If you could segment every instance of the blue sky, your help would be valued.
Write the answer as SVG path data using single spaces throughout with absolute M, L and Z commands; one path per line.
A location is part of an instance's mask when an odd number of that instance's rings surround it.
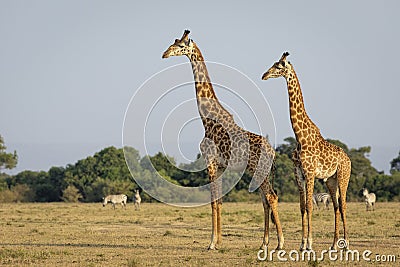
M 0 86 L 1 94 L 0 117 L 0 131 L 10 151 L 16 149 L 19 156 L 19 164 L 12 174 L 25 169 L 46 170 L 52 166 L 65 166 L 108 146 L 122 147 L 122 128 L 125 111 L 132 96 L 149 77 L 173 65 L 187 62 L 186 58 L 161 59 L 162 52 L 186 29 L 191 29 L 191 37 L 199 46 L 207 60 L 231 66 L 248 76 L 260 89 L 270 106 L 276 125 L 276 143 L 282 143 L 283 138 L 293 135 L 289 119 L 286 85 L 283 79 L 261 81 L 261 74 L 287 50 L 291 53 L 289 59 L 296 69 L 302 88 L 307 112 L 320 129 L 323 136 L 340 140 L 352 147 L 372 146 L 371 161 L 378 170 L 388 170 L 390 160 L 397 156 L 400 149 L 399 137 L 400 125 L 397 118 L 400 87 L 393 79 L 399 75 L 400 47 L 399 31 L 400 19 L 397 13 L 400 8 L 399 1 L 336 1 L 332 2 L 268 1 L 203 1 L 199 4 L 183 1 L 152 2 L 122 1 L 0 1 Z M 194 139 L 184 144 L 188 154 L 196 155 L 202 134 L 197 120 L 187 131 L 187 135 Z M 231 105 L 235 101 L 216 87 L 216 92 L 222 102 Z M 155 92 L 148 92 L 148 99 L 144 93 L 143 101 L 149 101 Z M 178 104 L 166 101 L 163 105 L 173 108 Z M 194 97 L 194 88 L 188 88 L 188 97 Z M 247 114 L 235 114 L 245 122 Z M 142 138 L 142 131 L 138 131 L 138 139 Z

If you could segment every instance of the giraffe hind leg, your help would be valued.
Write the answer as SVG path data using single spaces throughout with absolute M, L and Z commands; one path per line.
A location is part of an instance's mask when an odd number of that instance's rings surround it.
M 339 236 L 339 213 L 338 192 L 338 185 L 336 175 L 334 175 L 326 180 L 326 184 L 331 196 L 335 218 L 335 226 L 333 243 L 331 247 L 331 249 L 335 250 L 336 249 L 337 243 Z
M 268 246 L 269 224 L 269 210 L 273 210 L 271 216 L 275 222 L 277 231 L 278 244 L 277 249 L 282 249 L 284 242 L 283 234 L 281 224 L 279 218 L 277 206 L 278 202 L 278 198 L 276 194 L 273 189 L 274 170 L 274 157 L 275 157 L 273 149 L 271 149 L 268 143 L 264 143 L 261 147 L 259 157 L 257 160 L 253 159 L 247 169 L 253 173 L 253 178 L 250 183 L 249 188 L 250 193 L 259 187 L 260 187 L 263 195 L 262 198 L 263 202 L 265 222 L 264 227 L 264 238 L 262 247 Z
M 278 210 L 278 196 L 274 193 L 272 193 L 267 196 L 272 212 L 271 210 L 271 216 L 276 226 L 277 231 L 278 243 L 276 250 L 280 250 L 283 249 L 284 242 L 284 238 L 283 234 L 282 227 L 279 217 Z
M 267 202 L 266 195 L 261 189 L 260 192 L 260 196 L 262 201 L 264 212 L 264 233 L 263 242 L 260 248 L 265 250 L 268 249 L 269 241 L 269 217 L 270 207 L 268 203 Z
M 292 155 L 292 159 L 294 164 L 294 174 L 296 182 L 298 187 L 299 193 L 299 200 L 301 216 L 302 224 L 302 241 L 300 247 L 300 251 L 302 251 L 306 249 L 307 238 L 306 221 L 306 208 L 305 187 L 305 183 L 303 174 L 300 161 L 298 158 L 298 154 L 297 150 L 294 150 Z
M 217 223 L 217 246 L 220 246 L 222 242 L 222 180 L 217 180 Z M 219 169 L 217 171 L 217 179 L 221 176 L 222 171 L 223 170 Z
M 271 209 L 271 217 L 276 226 L 277 233 L 278 243 L 276 250 L 280 250 L 283 248 L 284 242 L 282 227 L 279 217 L 278 208 L 278 197 L 274 191 L 267 178 L 261 185 L 263 203 L 265 220 L 264 234 L 264 238 L 263 242 L 262 247 L 263 248 L 267 247 L 269 242 L 268 235 L 269 237 L 269 213 Z
M 307 250 L 312 250 L 312 215 L 313 207 L 312 198 L 314 187 L 314 183 L 315 175 L 313 174 L 306 174 L 306 204 L 307 220 L 308 224 L 307 243 Z
M 346 157 L 347 160 L 341 165 L 337 172 L 337 177 L 339 192 L 340 197 L 339 198 L 339 208 L 343 225 L 343 236 L 346 241 L 347 247 L 348 248 L 347 227 L 346 208 L 347 210 L 346 203 L 346 199 L 347 191 L 349 180 L 351 173 L 351 165 L 350 160 Z

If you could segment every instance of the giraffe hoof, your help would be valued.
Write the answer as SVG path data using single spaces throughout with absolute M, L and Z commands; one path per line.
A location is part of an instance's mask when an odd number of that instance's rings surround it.
M 208 250 L 217 250 L 217 246 L 216 248 L 215 244 L 210 244 L 208 248 Z
M 267 245 L 263 243 L 260 247 L 260 250 L 268 251 L 268 245 Z

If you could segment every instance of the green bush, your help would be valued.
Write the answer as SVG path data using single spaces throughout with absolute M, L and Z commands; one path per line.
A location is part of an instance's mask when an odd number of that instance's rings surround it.
M 63 196 L 60 198 L 65 202 L 79 202 L 79 198 L 80 200 L 82 197 L 82 196 L 79 192 L 79 191 L 75 186 L 71 185 L 69 185 L 63 192 Z

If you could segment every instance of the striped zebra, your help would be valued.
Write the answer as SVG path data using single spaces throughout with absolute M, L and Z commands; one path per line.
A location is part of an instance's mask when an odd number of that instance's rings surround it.
M 140 195 L 139 190 L 135 190 L 134 200 L 135 210 L 140 210 L 141 199 Z
M 319 210 L 319 203 L 323 203 L 324 207 L 323 205 L 323 208 L 327 207 L 325 208 L 329 209 L 329 202 L 331 197 L 330 196 L 328 193 L 314 193 L 312 199 L 313 203 Z
M 111 202 L 114 209 L 115 209 L 115 204 L 121 204 L 123 208 L 124 206 L 126 209 L 127 197 L 127 196 L 123 194 L 119 194 L 121 195 L 109 195 L 103 198 L 103 207 L 104 207 L 110 202 Z
M 374 206 L 376 201 L 376 195 L 373 193 L 368 193 L 368 191 L 365 187 L 363 190 L 363 193 L 364 199 L 366 206 L 366 211 L 368 211 L 371 206 L 372 208 L 372 210 L 374 210 Z

